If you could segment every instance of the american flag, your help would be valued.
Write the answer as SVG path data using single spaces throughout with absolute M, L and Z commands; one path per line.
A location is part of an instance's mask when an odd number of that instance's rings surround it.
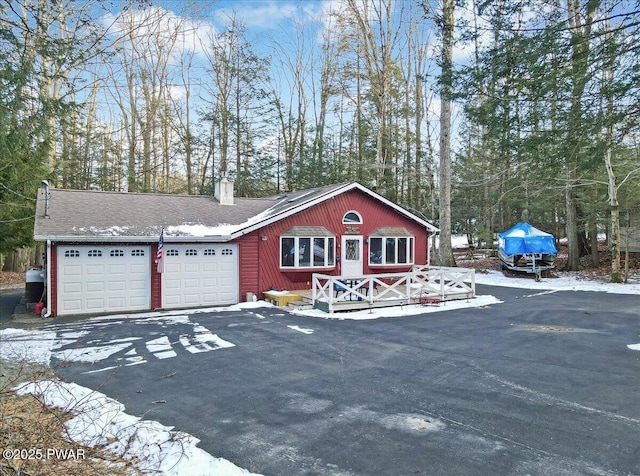
M 163 272 L 163 238 L 164 228 L 163 228 L 159 239 L 156 257 L 157 270 L 158 274 Z

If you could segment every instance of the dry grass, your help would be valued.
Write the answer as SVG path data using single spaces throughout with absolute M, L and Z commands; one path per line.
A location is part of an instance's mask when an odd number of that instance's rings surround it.
M 0 271 L 0 285 L 18 285 L 22 284 L 24 285 L 26 277 L 25 273 L 10 272 Z
M 68 441 L 65 437 L 64 423 L 74 416 L 59 409 L 47 406 L 33 395 L 18 396 L 10 389 L 22 382 L 53 377 L 51 371 L 45 367 L 32 366 L 2 362 L 2 372 L 0 376 L 0 448 L 4 451 L 0 458 L 0 476 L 33 475 L 130 475 L 139 473 L 130 463 L 119 458 L 100 448 L 88 448 Z M 49 450 L 57 450 L 58 454 L 52 454 Z

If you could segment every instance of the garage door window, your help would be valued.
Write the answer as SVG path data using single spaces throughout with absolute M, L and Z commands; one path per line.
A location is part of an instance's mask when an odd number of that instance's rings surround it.
M 121 249 L 115 249 L 110 251 L 110 256 L 113 257 L 124 257 L 124 251 Z
M 179 251 L 175 249 L 169 249 L 166 254 L 168 255 L 166 256 L 179 256 Z
M 221 253 L 222 255 L 227 256 L 233 255 L 233 250 L 231 249 L 223 249 Z
M 197 250 L 195 249 L 188 249 L 185 251 L 185 255 L 188 256 L 197 256 L 198 254 Z
M 89 250 L 88 253 L 88 257 L 100 257 L 102 256 L 102 252 L 101 250 L 97 250 L 93 249 L 95 250 Z
M 145 251 L 142 249 L 135 249 L 131 251 L 131 256 L 145 256 Z
M 66 250 L 64 254 L 65 258 L 79 258 L 80 256 L 80 252 L 77 250 Z
M 204 256 L 215 256 L 215 250 L 213 249 L 205 249 L 204 252 Z

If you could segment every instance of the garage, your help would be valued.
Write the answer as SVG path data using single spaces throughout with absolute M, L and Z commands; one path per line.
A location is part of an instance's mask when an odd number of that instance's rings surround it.
M 57 271 L 58 275 L 57 298 L 57 315 L 109 312 L 120 312 L 150 309 L 150 246 L 83 246 L 59 246 L 57 252 Z
M 222 244 L 218 245 L 210 244 L 165 244 L 164 263 L 164 271 L 162 275 L 162 308 L 175 308 L 209 306 L 234 304 L 238 302 L 238 245 Z

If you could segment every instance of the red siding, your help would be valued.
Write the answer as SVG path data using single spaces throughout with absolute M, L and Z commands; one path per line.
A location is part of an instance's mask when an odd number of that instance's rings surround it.
M 240 298 L 244 301 L 244 294 L 249 291 L 259 294 L 272 288 L 292 290 L 311 288 L 312 272 L 322 272 L 326 274 L 340 275 L 340 264 L 329 270 L 305 271 L 281 271 L 280 266 L 280 235 L 293 226 L 323 226 L 336 235 L 336 254 L 340 256 L 340 244 L 342 235 L 346 233 L 348 225 L 342 224 L 342 218 L 350 209 L 359 212 L 363 219 L 363 223 L 356 226 L 360 235 L 365 239 L 379 227 L 404 227 L 415 236 L 415 252 L 414 263 L 419 264 L 426 264 L 427 257 L 428 235 L 424 227 L 364 193 L 358 190 L 352 190 L 267 226 L 235 241 L 241 243 L 240 254 Z M 411 266 L 370 267 L 365 258 L 363 272 L 366 274 L 407 271 Z M 368 257 L 368 244 L 364 243 L 363 257 Z M 247 258 L 244 253 L 251 253 Z
M 251 292 L 256 295 L 260 292 L 259 283 L 260 265 L 261 267 L 260 254 L 260 239 L 258 233 L 252 233 L 233 241 L 239 245 L 239 301 L 245 301 L 246 297 L 246 293 Z
M 150 261 L 151 271 L 151 309 L 158 309 L 162 308 L 162 288 L 161 273 L 158 273 L 157 270 L 156 257 L 157 255 L 158 243 L 151 245 Z
M 57 261 L 57 246 L 52 243 L 51 250 L 51 256 L 48 258 L 51 260 L 51 264 L 50 268 L 51 272 L 51 289 L 47 291 L 50 292 L 51 305 L 52 309 L 53 316 L 57 316 Z

